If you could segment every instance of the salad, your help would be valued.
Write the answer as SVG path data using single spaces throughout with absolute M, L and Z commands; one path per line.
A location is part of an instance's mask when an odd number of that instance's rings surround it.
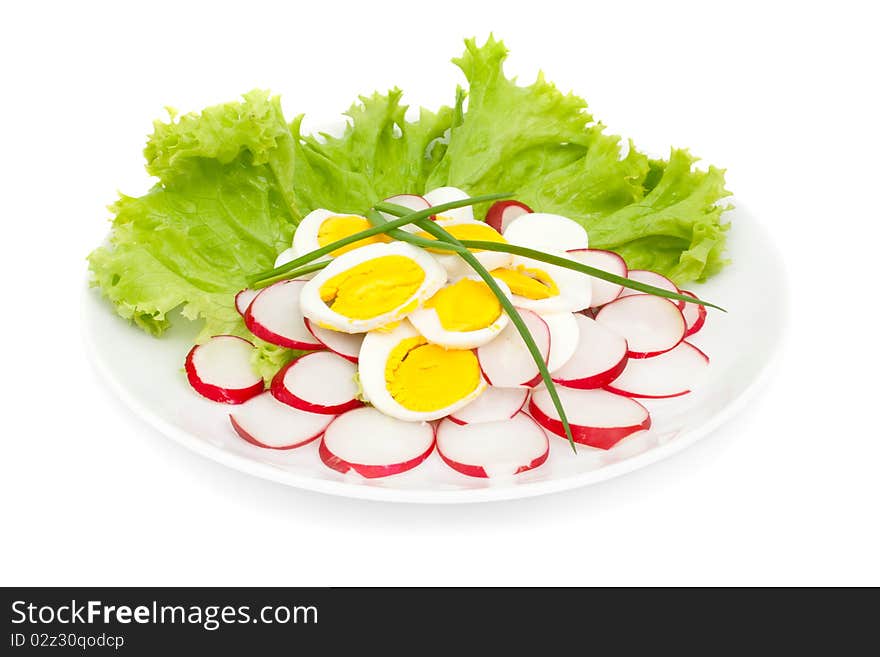
M 362 98 L 348 111 L 349 124 L 341 136 L 301 133 L 302 116 L 286 121 L 277 98 L 256 90 L 238 101 L 156 123 L 146 148 L 147 170 L 159 180 L 146 195 L 117 200 L 110 241 L 88 257 L 94 282 L 122 316 L 157 337 L 169 327 L 171 310 L 205 324 L 184 366 L 194 391 L 216 402 L 235 405 L 229 420 L 238 436 L 260 449 L 292 449 L 320 439 L 318 454 L 328 467 L 371 478 L 413 469 L 435 451 L 451 467 L 468 476 L 507 476 L 540 466 L 547 459 L 553 435 L 590 448 L 607 449 L 629 435 L 650 428 L 650 412 L 639 400 L 689 393 L 705 373 L 709 358 L 686 339 L 700 330 L 712 305 L 679 287 L 706 279 L 724 267 L 723 171 L 695 169 L 688 151 L 673 148 L 667 160 L 650 159 L 594 122 L 581 98 L 563 94 L 541 76 L 528 87 L 504 76 L 505 45 L 491 37 L 481 46 L 468 39 L 464 56 L 455 60 L 469 83 L 456 91 L 454 105 L 410 117 L 399 90 Z

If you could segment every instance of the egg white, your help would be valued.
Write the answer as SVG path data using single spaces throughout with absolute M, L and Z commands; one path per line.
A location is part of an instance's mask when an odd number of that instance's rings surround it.
M 434 189 L 424 194 L 424 198 L 429 202 L 431 206 L 435 206 L 468 198 L 469 196 L 466 192 L 456 187 L 447 186 Z M 474 221 L 474 215 L 472 206 L 463 207 L 445 211 L 437 218 L 440 219 L 463 221 Z
M 516 218 L 506 227 L 503 233 L 504 237 L 511 243 L 543 251 L 565 251 L 577 249 L 586 249 L 589 245 L 588 233 L 580 224 L 564 216 L 550 213 L 527 213 Z

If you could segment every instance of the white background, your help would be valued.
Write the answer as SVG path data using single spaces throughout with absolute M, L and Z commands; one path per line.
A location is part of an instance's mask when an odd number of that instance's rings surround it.
M 877 17 L 868 14 L 871 3 L 552 2 L 362 2 L 266 3 L 253 1 L 225 3 L 6 3 L 0 12 L 2 267 L 7 299 L 3 322 L 0 583 L 37 585 L 692 584 L 880 584 L 877 311 L 878 185 Z M 530 82 L 540 65 L 559 86 L 585 95 L 595 116 L 651 152 L 682 144 L 728 171 L 729 186 L 766 225 L 785 255 L 793 295 L 791 328 L 778 374 L 742 415 L 690 450 L 640 472 L 591 488 L 529 500 L 473 506 L 427 507 L 351 501 L 301 492 L 238 474 L 186 451 L 138 421 L 106 389 L 84 357 L 78 320 L 88 252 L 103 239 L 116 190 L 139 195 L 149 186 L 139 151 L 165 103 L 187 110 L 230 99 L 258 85 L 283 94 L 287 112 L 333 117 L 359 94 L 400 84 L 412 104 L 446 103 L 459 72 L 448 62 L 468 35 L 486 36 L 491 29 L 513 49 L 507 70 Z

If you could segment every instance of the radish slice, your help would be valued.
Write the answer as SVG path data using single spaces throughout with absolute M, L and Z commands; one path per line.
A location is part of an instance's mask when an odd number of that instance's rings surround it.
M 627 277 L 631 280 L 654 286 L 671 292 L 680 293 L 678 287 L 668 278 L 656 272 L 645 270 L 630 270 Z M 619 293 L 619 298 L 634 295 L 647 294 L 630 288 L 625 288 Z M 683 308 L 686 302 L 677 301 L 672 302 Z
M 270 393 L 266 392 L 253 398 L 229 416 L 232 425 L 237 434 L 247 442 L 262 448 L 283 450 L 292 449 L 306 444 L 320 437 L 329 423 L 333 420 L 333 416 L 316 414 L 293 408 L 276 400 Z
M 559 313 L 551 313 L 540 315 L 547 325 L 550 333 L 550 350 L 547 362 L 547 369 L 552 373 L 564 366 L 575 353 L 580 339 L 579 326 L 574 314 L 570 312 L 563 312 Z
M 323 351 L 302 355 L 281 369 L 274 377 L 271 386 L 271 392 L 276 399 L 293 407 L 313 413 L 336 415 L 360 406 L 362 402 L 357 399 L 358 389 L 355 379 L 358 370 L 353 363 L 334 353 Z
M 306 318 L 304 320 L 306 328 L 322 345 L 331 351 L 354 363 L 358 363 L 358 356 L 364 338 L 364 334 L 352 334 L 344 333 L 321 327 Z
M 533 419 L 523 412 L 518 412 L 513 418 L 472 425 L 461 425 L 446 419 L 439 424 L 437 431 L 437 448 L 442 460 L 454 469 L 468 476 L 486 478 L 510 476 L 538 467 L 546 461 L 549 453 L 549 443 L 546 433 Z
M 673 348 L 683 340 L 686 328 L 685 320 L 678 306 L 670 300 L 646 294 L 638 294 L 619 298 L 604 306 L 596 316 L 596 321 L 625 338 L 628 345 L 628 357 L 633 358 L 644 358 L 658 355 Z
M 528 206 L 517 201 L 512 200 L 496 201 L 488 210 L 485 219 L 486 223 L 501 234 L 513 220 L 524 214 L 533 213 L 532 209 Z
M 682 311 L 687 327 L 685 337 L 688 337 L 698 332 L 704 325 L 707 315 L 707 309 L 705 306 L 693 303 L 685 303 Z M 681 290 L 682 294 L 698 299 L 698 297 L 693 293 L 685 290 Z
M 343 473 L 354 471 L 366 478 L 382 477 L 397 474 L 414 468 L 427 458 L 434 449 L 434 430 L 431 424 L 401 421 L 386 415 L 371 407 L 363 407 L 348 412 L 334 419 L 327 428 L 319 448 L 319 455 L 326 466 Z
M 682 342 L 672 350 L 651 358 L 630 360 L 619 377 L 605 387 L 609 391 L 631 397 L 648 398 L 663 398 L 674 397 L 686 394 L 699 384 L 707 369 L 709 362 L 708 356 L 688 342 Z
M 628 274 L 627 266 L 623 258 L 614 252 L 594 249 L 578 249 L 567 252 L 570 258 L 586 265 L 626 278 Z M 591 307 L 598 307 L 610 302 L 617 298 L 624 289 L 622 285 L 617 284 L 594 277 L 590 277 L 592 284 L 592 292 Z
M 620 375 L 627 363 L 627 344 L 624 338 L 585 315 L 578 314 L 574 316 L 579 328 L 579 340 L 574 356 L 562 367 L 554 372 L 553 381 L 564 386 L 583 389 L 600 388 L 608 384 Z
M 219 335 L 211 338 L 203 344 L 194 346 L 189 352 L 185 361 L 185 369 L 190 384 L 199 394 L 213 401 L 231 404 L 240 404 L 264 391 L 263 379 L 252 370 L 251 359 L 254 349 L 252 343 L 240 337 L 228 335 Z
M 245 314 L 245 323 L 254 335 L 272 344 L 295 349 L 309 350 L 320 349 L 323 345 L 307 330 L 300 308 L 300 292 L 307 281 L 297 279 L 279 282 L 264 289 L 253 299 Z
M 479 347 L 476 352 L 484 378 L 491 385 L 501 387 L 531 387 L 540 380 L 540 371 L 514 324 L 512 322 L 490 342 Z M 531 311 L 518 309 L 546 364 L 551 346 L 549 327 L 540 316 Z
M 491 422 L 510 419 L 522 409 L 528 397 L 528 388 L 504 388 L 489 386 L 471 403 L 449 415 L 447 419 L 461 425 Z
M 234 300 L 237 312 L 243 317 L 244 317 L 248 308 L 253 300 L 259 293 L 259 291 L 246 288 L 237 293 Z
M 531 213 L 522 215 L 510 223 L 502 235 L 510 243 L 544 251 L 565 251 L 588 248 L 588 236 L 586 231 L 581 225 L 566 217 L 559 215 L 547 213 Z
M 559 387 L 557 391 L 568 419 L 575 442 L 602 449 L 608 449 L 627 436 L 638 431 L 650 428 L 651 424 L 650 416 L 646 408 L 630 398 L 614 394 L 605 390 L 581 390 Z M 562 423 L 546 388 L 542 386 L 533 392 L 530 403 L 529 412 L 540 425 L 557 435 L 565 437 Z

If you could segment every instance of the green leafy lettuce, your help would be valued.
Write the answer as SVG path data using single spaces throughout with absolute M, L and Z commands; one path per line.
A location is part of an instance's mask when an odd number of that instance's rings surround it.
M 347 126 L 340 136 L 302 134 L 302 116 L 286 121 L 278 97 L 252 90 L 237 101 L 156 122 L 144 151 L 147 171 L 158 181 L 143 197 L 122 196 L 111 208 L 113 215 L 109 241 L 88 256 L 94 283 L 123 317 L 156 336 L 169 327 L 168 313 L 178 308 L 185 318 L 205 322 L 199 340 L 217 333 L 247 334 L 232 300 L 249 275 L 272 267 L 276 254 L 290 245 L 294 230 L 303 216 L 317 207 L 361 214 L 378 200 L 399 193 L 421 193 L 441 185 L 455 185 L 473 194 L 507 191 L 539 211 L 560 213 L 582 223 L 590 234 L 591 246 L 616 250 L 634 267 L 658 270 L 680 283 L 710 277 L 724 265 L 725 229 L 718 200 L 726 195 L 721 169 L 697 170 L 688 151 L 673 149 L 668 160 L 648 159 L 631 144 L 622 155 L 620 137 L 605 134 L 580 97 L 564 94 L 540 75 L 532 85 L 522 86 L 504 75 L 505 45 L 491 37 L 482 47 L 468 39 L 463 57 L 453 60 L 467 78 L 467 88 L 457 88 L 452 107 L 419 111 L 410 119 L 399 89 L 360 98 L 347 112 Z M 256 368 L 268 378 L 296 353 L 257 340 Z
M 466 52 L 455 61 L 469 82 L 468 105 L 461 124 L 452 129 L 445 156 L 428 181 L 428 187 L 453 184 L 475 194 L 502 190 L 514 192 L 517 199 L 539 211 L 563 214 L 581 223 L 589 232 L 591 247 L 615 250 L 625 257 L 632 268 L 648 268 L 664 273 L 679 283 L 704 279 L 722 268 L 725 231 L 717 201 L 729 193 L 724 189 L 723 171 L 713 167 L 701 172 L 692 167 L 695 161 L 685 150 L 673 149 L 669 161 L 652 161 L 630 144 L 623 155 L 620 137 L 605 134 L 603 125 L 593 122 L 582 99 L 562 93 L 540 75 L 532 85 L 521 86 L 504 75 L 503 64 L 508 52 L 503 43 L 491 38 L 480 48 L 473 39 L 466 41 Z

